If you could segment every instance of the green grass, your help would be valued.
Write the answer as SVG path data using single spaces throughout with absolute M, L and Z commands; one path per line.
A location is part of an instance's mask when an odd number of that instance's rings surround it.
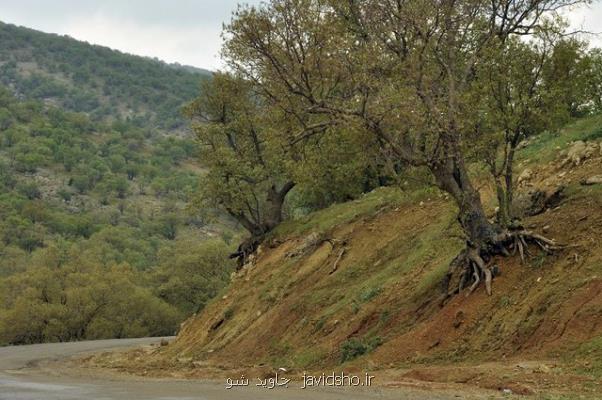
M 382 344 L 382 339 L 377 336 L 361 339 L 357 338 L 351 338 L 347 340 L 341 344 L 341 362 L 343 363 L 354 359 L 370 352 Z
M 598 185 L 584 186 L 580 184 L 573 184 L 568 186 L 565 190 L 565 194 L 567 198 L 573 201 L 581 199 L 590 199 L 595 202 L 599 203 L 602 202 L 602 185 Z
M 374 286 L 376 287 L 371 287 L 367 288 L 360 293 L 359 300 L 360 302 L 364 303 L 368 302 L 377 296 L 382 292 L 382 288 L 379 286 Z
M 577 368 L 577 372 L 582 373 L 597 378 L 602 378 L 602 334 L 585 343 L 580 346 L 575 353 L 574 359 L 580 360 L 582 363 L 587 361 L 588 365 L 583 365 Z
M 568 125 L 559 131 L 555 132 L 545 132 L 535 137 L 527 147 L 518 152 L 517 161 L 523 161 L 530 160 L 530 163 L 536 163 L 540 164 L 549 162 L 555 159 L 558 152 L 558 148 L 566 148 L 569 142 L 580 140 L 587 141 L 599 140 L 602 136 L 602 115 L 597 115 L 580 119 Z
M 313 346 L 308 349 L 303 350 L 299 353 L 293 356 L 293 363 L 296 367 L 300 368 L 304 368 L 318 364 L 322 360 L 328 355 L 328 351 L 324 349 L 318 348 L 314 348 Z
M 354 315 L 359 313 L 365 305 L 382 295 L 389 295 L 398 282 L 407 282 L 407 274 L 417 274 L 416 288 L 412 293 L 417 298 L 431 291 L 440 284 L 442 277 L 447 271 L 450 260 L 454 257 L 462 246 L 463 242 L 456 237 L 449 235 L 457 229 L 455 225 L 455 211 L 451 207 L 433 216 L 433 223 L 417 230 L 408 237 L 404 235 L 395 238 L 380 250 L 355 261 L 355 264 L 345 266 L 338 278 L 339 285 L 333 287 L 331 282 L 325 282 L 323 286 L 314 288 L 302 301 L 309 307 L 321 307 L 321 316 L 313 331 L 319 331 L 327 321 L 337 315 L 351 311 Z
M 369 193 L 362 195 L 359 199 L 344 203 L 336 204 L 325 209 L 313 212 L 298 219 L 285 222 L 276 228 L 272 234 L 275 237 L 290 237 L 299 236 L 311 232 L 322 234 L 340 225 L 351 222 L 360 217 L 366 218 L 374 215 L 380 210 L 386 207 L 391 207 L 414 202 L 419 202 L 430 197 L 435 197 L 438 192 L 435 188 L 426 188 L 410 192 L 406 192 L 394 187 L 378 188 Z

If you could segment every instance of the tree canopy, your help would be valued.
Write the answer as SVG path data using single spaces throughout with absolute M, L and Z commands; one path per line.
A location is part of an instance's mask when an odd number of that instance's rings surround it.
M 458 258 L 470 277 L 474 268 L 477 284 L 482 276 L 490 288 L 491 272 L 484 260 L 495 254 L 508 254 L 508 249 L 529 240 L 549 250 L 555 246 L 547 239 L 522 231 L 509 230 L 506 222 L 492 223 L 486 216 L 480 196 L 467 166 L 470 161 L 486 162 L 497 159 L 500 147 L 481 153 L 472 152 L 469 143 L 486 143 L 499 132 L 509 132 L 503 142 L 512 147 L 532 130 L 544 128 L 551 115 L 561 119 L 582 112 L 591 105 L 577 75 L 585 75 L 582 44 L 571 40 L 554 40 L 552 48 L 548 47 L 549 37 L 563 37 L 562 9 L 581 3 L 568 0 L 433 1 L 421 0 L 403 1 L 273 0 L 257 7 L 241 6 L 225 29 L 224 57 L 231 69 L 255 85 L 262 97 L 284 111 L 294 125 L 291 138 L 295 141 L 324 134 L 336 127 L 360 131 L 374 139 L 381 151 L 399 164 L 426 169 L 435 185 L 451 196 L 458 208 L 458 220 L 466 235 L 468 249 Z M 504 173 L 512 177 L 512 159 L 506 156 Z M 558 73 L 572 75 L 571 85 L 558 80 Z M 493 174 L 499 179 L 498 167 L 491 161 Z
M 328 127 L 319 135 L 300 136 L 297 123 L 290 114 L 261 93 L 253 82 L 239 75 L 226 73 L 216 73 L 210 81 L 204 83 L 201 95 L 185 109 L 191 120 L 200 146 L 199 156 L 207 170 L 200 183 L 200 190 L 196 205 L 202 210 L 223 209 L 251 234 L 251 243 L 248 250 L 239 250 L 240 254 L 253 250 L 261 239 L 284 219 L 285 201 L 293 188 L 298 188 L 293 207 L 300 208 L 322 207 L 336 201 L 349 199 L 374 185 L 367 173 L 375 158 L 371 157 L 370 142 L 362 147 L 361 140 L 365 139 L 350 127 Z

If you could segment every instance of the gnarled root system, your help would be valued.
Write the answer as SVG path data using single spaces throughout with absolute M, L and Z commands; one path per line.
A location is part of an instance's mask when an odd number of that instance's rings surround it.
M 464 250 L 459 253 L 450 264 L 449 270 L 444 279 L 442 285 L 444 296 L 442 304 L 455 295 L 465 291 L 466 296 L 470 295 L 482 282 L 485 286 L 486 292 L 491 295 L 493 278 L 500 273 L 499 267 L 493 263 L 496 256 L 510 257 L 519 254 L 523 263 L 531 253 L 530 247 L 534 246 L 547 254 L 551 254 L 560 250 L 565 247 L 548 238 L 527 230 L 507 230 L 496 235 L 493 241 L 485 246 L 475 246 L 469 242 Z

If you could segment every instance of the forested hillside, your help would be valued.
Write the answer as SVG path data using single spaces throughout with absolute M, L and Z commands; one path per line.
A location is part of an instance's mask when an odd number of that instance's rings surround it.
M 223 285 L 230 272 L 226 255 L 233 230 L 222 223 L 216 225 L 187 210 L 187 205 L 197 187 L 202 170 L 195 141 L 185 131 L 179 108 L 196 95 L 205 74 L 57 36 L 0 23 L 0 344 L 171 334 L 185 317 L 199 310 Z
M 208 71 L 193 68 L 167 64 L 158 60 L 129 55 L 107 48 L 78 41 L 69 37 L 45 33 L 0 22 L 0 82 L 9 87 L 21 97 L 37 99 L 60 106 L 68 110 L 87 113 L 95 120 L 100 120 L 124 118 L 141 127 L 172 131 L 183 128 L 184 124 L 180 112 L 181 106 L 197 94 L 200 80 L 211 76 Z

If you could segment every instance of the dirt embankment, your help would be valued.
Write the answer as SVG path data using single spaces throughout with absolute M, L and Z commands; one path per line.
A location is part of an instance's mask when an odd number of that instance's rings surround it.
M 269 375 L 281 366 L 289 371 L 362 370 L 379 371 L 380 385 L 426 384 L 472 385 L 521 393 L 581 391 L 585 393 L 602 391 L 598 378 L 602 370 L 602 184 L 582 185 L 590 177 L 602 174 L 602 154 L 593 153 L 577 163 L 565 162 L 566 152 L 539 166 L 520 166 L 526 172 L 519 189 L 524 193 L 538 189 L 550 192 L 564 185 L 561 196 L 541 213 L 524 219 L 525 226 L 571 246 L 555 255 L 545 255 L 534 250 L 524 264 L 518 257 L 496 259 L 501 275 L 495 278 L 491 297 L 480 287 L 471 296 L 458 295 L 441 308 L 439 285 L 449 262 L 463 246 L 453 206 L 441 193 L 429 190 L 401 195 L 390 189 L 378 190 L 354 202 L 338 205 L 282 227 L 271 241 L 261 248 L 256 259 L 233 277 L 230 287 L 204 310 L 187 321 L 174 342 L 158 350 L 134 352 L 119 358 L 104 355 L 88 360 L 89 365 L 109 365 L 122 370 L 182 376 L 216 376 L 233 371 Z

